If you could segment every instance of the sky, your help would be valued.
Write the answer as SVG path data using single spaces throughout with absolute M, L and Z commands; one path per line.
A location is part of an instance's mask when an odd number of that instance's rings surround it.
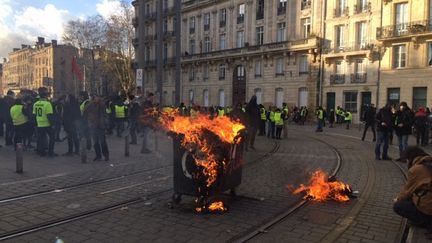
M 99 14 L 104 17 L 108 17 L 112 13 L 120 6 L 120 0 L 0 0 L 0 64 L 4 57 L 8 57 L 8 53 L 14 48 L 21 47 L 21 44 L 28 44 L 33 45 L 36 41 L 38 36 L 45 37 L 45 41 L 50 42 L 51 39 L 55 39 L 62 43 L 61 38 L 63 34 L 64 25 L 70 20 L 78 19 L 82 19 Z M 129 3 L 132 0 L 124 0 Z

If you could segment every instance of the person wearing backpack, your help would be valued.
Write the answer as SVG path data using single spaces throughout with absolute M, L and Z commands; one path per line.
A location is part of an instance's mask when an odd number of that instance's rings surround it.
M 432 232 L 432 157 L 421 149 L 415 146 L 409 146 L 403 153 L 401 159 L 408 162 L 408 175 L 406 183 L 403 187 L 398 195 L 394 200 L 394 204 L 393 206 L 394 212 L 401 216 L 406 218 L 418 226 L 428 228 L 430 235 Z

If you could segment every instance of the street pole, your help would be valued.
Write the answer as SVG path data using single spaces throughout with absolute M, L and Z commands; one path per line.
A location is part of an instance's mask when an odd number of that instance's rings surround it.
M 181 20 L 181 0 L 176 0 L 175 3 L 176 22 L 175 29 L 176 44 L 175 71 L 175 104 L 177 107 L 180 103 L 181 91 Z
M 156 3 L 156 33 L 157 37 L 156 44 L 156 77 L 157 93 L 158 97 L 157 97 L 159 105 L 162 101 L 162 97 L 163 93 L 162 91 L 163 67 L 163 49 L 162 45 L 163 37 L 163 26 L 162 22 L 163 8 L 163 1 L 161 0 L 157 0 Z

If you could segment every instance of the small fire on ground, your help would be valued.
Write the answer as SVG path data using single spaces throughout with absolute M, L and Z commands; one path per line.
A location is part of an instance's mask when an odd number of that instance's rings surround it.
M 321 170 L 313 172 L 308 185 L 301 184 L 297 189 L 292 190 L 293 194 L 305 193 L 304 199 L 315 201 L 322 202 L 330 200 L 334 200 L 340 202 L 344 202 L 349 201 L 352 190 L 349 185 L 339 181 L 333 181 L 329 180 L 327 173 Z

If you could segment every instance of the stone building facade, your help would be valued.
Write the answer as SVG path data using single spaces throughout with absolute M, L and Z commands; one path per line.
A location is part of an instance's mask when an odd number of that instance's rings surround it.
M 181 16 L 181 101 L 188 105 L 194 103 L 205 107 L 214 105 L 229 106 L 248 101 L 253 94 L 257 95 L 260 104 L 281 106 L 284 101 L 291 105 L 315 107 L 318 95 L 317 88 L 320 58 L 319 47 L 322 28 L 322 1 L 292 1 L 236 0 L 216 1 L 204 0 L 198 1 L 182 1 Z M 145 61 L 138 60 L 138 68 L 144 68 L 144 90 L 154 91 L 158 81 L 163 83 L 163 88 L 165 104 L 173 104 L 174 89 L 173 78 L 174 67 L 172 66 L 175 49 L 175 39 L 171 33 L 175 18 L 169 16 L 174 1 L 163 1 L 166 17 L 161 18 L 164 31 L 164 41 L 162 47 L 158 49 L 152 42 L 158 24 L 156 11 L 157 1 L 153 0 L 133 1 L 137 11 L 137 58 Z M 161 81 L 156 78 L 156 64 L 158 57 L 163 57 L 165 67 Z
M 324 68 L 323 82 L 322 87 L 323 105 L 327 110 L 334 109 L 338 106 L 353 113 L 353 120 L 358 121 L 362 113 L 364 106 L 372 103 L 377 105 L 377 90 L 379 66 L 379 55 L 376 38 L 376 29 L 380 27 L 381 15 L 381 0 L 338 0 L 334 1 L 326 1 L 326 13 L 325 20 L 326 26 L 324 38 L 326 44 L 323 46 Z
M 404 1 L 397 0 L 393 1 L 383 1 L 383 10 L 382 27 L 377 29 L 377 38 L 381 44 L 382 59 L 381 74 L 381 80 L 379 86 L 379 96 L 380 104 L 384 104 L 388 101 L 395 104 L 404 101 L 414 108 L 429 106 L 432 104 L 432 37 L 432 0 L 412 0 Z

